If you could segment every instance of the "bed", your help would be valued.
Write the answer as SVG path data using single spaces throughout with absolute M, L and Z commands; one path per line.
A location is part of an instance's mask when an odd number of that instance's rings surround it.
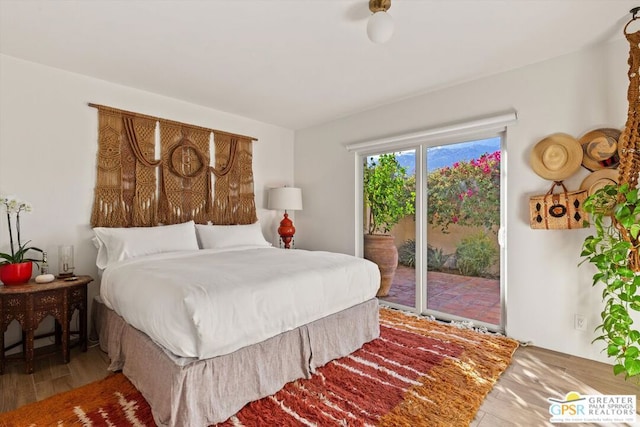
M 351 353 L 379 335 L 377 291 L 380 278 L 377 266 L 369 261 L 348 255 L 320 251 L 284 250 L 271 247 L 263 238 L 258 225 L 232 226 L 201 226 L 190 222 L 168 226 L 120 229 L 95 228 L 98 251 L 97 264 L 102 270 L 100 295 L 95 303 L 96 325 L 101 347 L 111 358 L 110 370 L 122 370 L 150 404 L 156 424 L 171 426 L 203 426 L 225 421 L 249 402 L 275 393 L 288 382 L 301 378 L 309 378 L 317 368 L 334 359 Z

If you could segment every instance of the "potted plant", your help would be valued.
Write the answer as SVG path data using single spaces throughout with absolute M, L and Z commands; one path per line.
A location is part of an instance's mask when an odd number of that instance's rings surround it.
M 584 259 L 580 264 L 588 261 L 596 267 L 597 271 L 593 278 L 593 285 L 604 284 L 603 295 L 604 306 L 601 316 L 602 323 L 595 329 L 602 333 L 593 340 L 605 342 L 608 356 L 615 359 L 614 371 L 615 375 L 624 373 L 626 378 L 640 376 L 640 329 L 633 326 L 632 311 L 640 312 L 640 204 L 638 188 L 633 188 L 627 183 L 619 185 L 609 185 L 599 189 L 585 200 L 584 209 L 591 215 L 591 222 L 595 227 L 595 234 L 584 239 L 581 255 Z
M 20 284 L 28 282 L 32 274 L 32 262 L 39 261 L 26 256 L 29 251 L 34 251 L 43 252 L 39 248 L 27 246 L 29 241 L 23 244 L 21 243 L 20 222 L 20 212 L 31 212 L 32 208 L 30 204 L 10 196 L 0 196 L 0 206 L 6 211 L 9 234 L 10 246 L 10 253 L 4 253 L 0 252 L 0 280 L 6 285 L 11 285 Z M 14 243 L 12 225 L 12 217 L 14 214 L 16 218 L 16 222 L 17 242 L 18 244 L 17 251 L 14 247 Z
M 370 159 L 365 166 L 363 181 L 365 205 L 368 209 L 368 217 L 367 232 L 364 236 L 364 257 L 376 263 L 380 270 L 382 280 L 376 296 L 387 296 L 394 277 L 398 262 L 398 253 L 393 236 L 388 233 L 402 218 L 415 212 L 415 189 L 408 188 L 406 169 L 400 165 L 394 153 L 378 155 L 377 159 Z

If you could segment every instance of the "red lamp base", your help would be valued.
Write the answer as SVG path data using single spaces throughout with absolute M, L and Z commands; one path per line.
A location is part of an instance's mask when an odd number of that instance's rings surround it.
M 292 221 L 288 217 L 288 215 L 285 210 L 284 217 L 280 223 L 280 227 L 278 228 L 278 232 L 283 243 L 285 249 L 290 249 L 291 243 L 295 233 L 295 228 Z

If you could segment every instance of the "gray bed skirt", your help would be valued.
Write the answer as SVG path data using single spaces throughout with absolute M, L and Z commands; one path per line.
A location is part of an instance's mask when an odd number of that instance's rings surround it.
M 229 354 L 205 360 L 179 358 L 160 347 L 145 334 L 129 325 L 117 314 L 105 306 L 98 297 L 94 303 L 94 325 L 99 336 L 101 349 L 107 353 L 111 361 L 109 369 L 113 371 L 121 370 L 149 402 L 156 424 L 166 426 L 205 426 L 224 421 L 237 412 L 247 403 L 275 393 L 287 383 L 300 378 L 309 378 L 316 369 L 332 360 L 349 354 L 379 336 L 378 302 L 375 298 L 353 307 Z

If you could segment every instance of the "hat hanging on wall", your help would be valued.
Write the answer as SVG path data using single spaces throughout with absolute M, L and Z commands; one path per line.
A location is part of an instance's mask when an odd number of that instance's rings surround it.
M 585 168 L 591 171 L 595 171 L 607 168 L 617 168 L 619 164 L 620 160 L 618 152 L 618 141 L 622 131 L 611 128 L 602 128 L 588 132 L 579 139 L 584 152 L 582 164 Z
M 583 180 L 580 186 L 580 190 L 587 190 L 589 196 L 595 193 L 598 189 L 602 188 L 607 185 L 617 185 L 618 181 L 618 173 L 617 169 L 605 168 L 591 173 Z
M 541 177 L 550 180 L 558 181 L 563 180 L 574 174 L 580 167 L 582 163 L 583 155 L 582 147 L 578 141 L 570 135 L 563 133 L 555 133 L 541 140 L 533 147 L 530 157 L 530 164 L 533 170 Z

